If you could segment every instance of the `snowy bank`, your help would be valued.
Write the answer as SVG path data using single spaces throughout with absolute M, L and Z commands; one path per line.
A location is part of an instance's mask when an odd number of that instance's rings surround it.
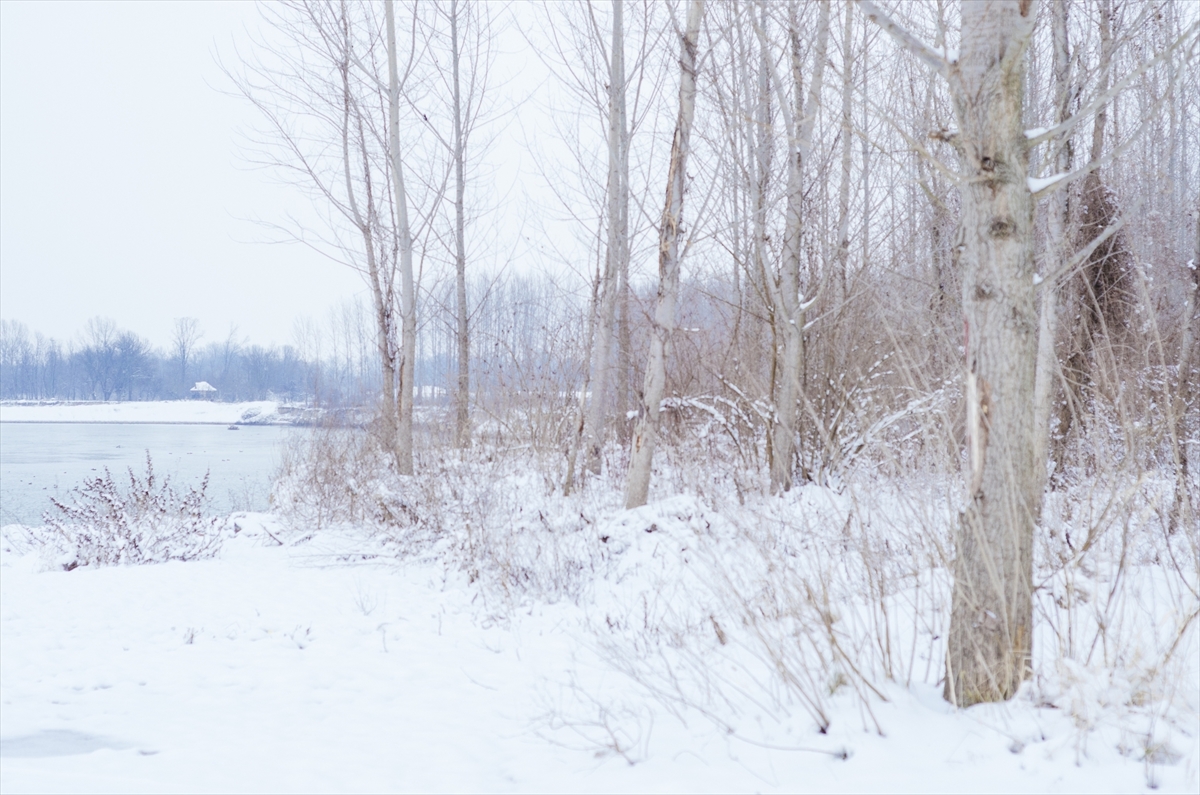
M 10 402 L 0 403 L 0 422 L 51 423 L 132 423 L 155 424 L 293 424 L 307 420 L 304 409 L 284 406 L 275 401 L 225 403 L 195 400 L 173 401 L 60 403 Z
M 388 453 L 372 435 L 331 430 L 290 448 L 272 493 L 273 515 L 237 513 L 218 525 L 224 543 L 212 559 L 101 567 L 96 556 L 63 557 L 62 537 L 11 525 L 0 532 L 0 791 L 626 791 L 1195 792 L 1200 790 L 1200 651 L 1194 534 L 1171 530 L 1150 508 L 1163 502 L 1174 483 L 1149 477 L 1124 496 L 1128 514 L 1116 522 L 1105 483 L 1048 498 L 1036 550 L 1036 619 L 1030 679 L 1010 701 L 955 710 L 942 697 L 951 580 L 942 553 L 954 514 L 955 479 L 935 474 L 795 488 L 779 496 L 733 490 L 694 464 L 698 455 L 666 456 L 659 474 L 676 495 L 625 511 L 613 477 L 595 476 L 569 496 L 545 481 L 524 456 L 430 457 L 414 476 L 400 476 L 380 463 Z
M 1144 791 L 1149 780 L 1163 791 L 1187 791 L 1195 786 L 1195 757 L 1183 746 L 1185 760 L 1153 770 L 1097 739 L 1082 743 L 1072 713 L 1027 697 L 955 712 L 932 685 L 889 685 L 869 717 L 846 689 L 830 698 L 831 729 L 819 734 L 800 715 L 773 725 L 776 747 L 756 745 L 685 708 L 668 710 L 598 656 L 581 604 L 531 604 L 498 622 L 466 579 L 430 562 L 406 564 L 364 555 L 361 539 L 293 541 L 272 516 L 235 514 L 238 531 L 215 561 L 48 572 L 43 558 L 6 542 L 0 560 L 0 624 L 5 642 L 0 677 L 0 786 L 5 792 L 314 791 L 816 791 L 1009 792 Z M 679 530 L 680 500 L 613 517 L 624 529 L 624 590 L 655 557 L 646 553 Z M 637 529 L 652 517 L 662 533 Z M 749 699 L 737 711 L 755 712 Z

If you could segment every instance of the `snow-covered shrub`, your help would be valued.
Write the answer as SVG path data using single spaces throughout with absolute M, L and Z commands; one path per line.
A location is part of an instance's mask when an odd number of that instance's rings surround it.
M 294 530 L 309 534 L 333 527 L 354 527 L 393 534 L 402 529 L 418 534 L 431 529 L 429 519 L 415 509 L 414 478 L 400 478 L 395 473 L 391 458 L 381 445 L 379 435 L 368 428 L 321 426 L 306 434 L 293 436 L 284 447 L 280 469 L 275 480 L 271 497 L 272 505 Z
M 333 530 L 360 555 L 405 557 L 437 555 L 449 569 L 462 572 L 470 583 L 481 581 L 484 598 L 510 605 L 532 599 L 550 601 L 578 596 L 596 574 L 596 560 L 604 555 L 592 524 L 602 506 L 591 504 L 593 492 L 574 498 L 563 498 L 554 484 L 537 475 L 531 451 L 508 452 L 480 443 L 467 454 L 419 452 L 413 476 L 399 476 L 371 429 L 317 428 L 307 435 L 294 437 L 285 449 L 281 469 L 274 486 L 272 503 L 298 540 Z M 616 494 L 604 489 L 604 511 L 616 508 Z
M 155 474 L 150 456 L 147 451 L 145 475 L 140 475 L 128 469 L 128 486 L 119 485 L 109 470 L 73 489 L 65 501 L 52 500 L 55 510 L 43 514 L 45 526 L 37 535 L 43 546 L 56 555 L 56 562 L 66 570 L 84 566 L 161 563 L 171 560 L 193 560 L 213 557 L 220 548 L 220 520 L 204 514 L 205 494 L 208 483 L 207 473 L 198 487 L 189 487 L 182 493 L 176 491 L 167 477 L 160 478 Z
M 739 506 L 728 500 L 718 507 L 692 497 L 675 497 L 610 519 L 600 525 L 615 559 L 612 573 L 596 587 L 591 620 L 603 657 L 639 684 L 647 694 L 673 710 L 694 710 L 720 724 L 726 731 L 761 742 L 776 742 L 789 729 L 828 731 L 832 718 L 831 699 L 851 693 L 864 707 L 864 728 L 878 729 L 869 707 L 892 683 L 936 682 L 944 668 L 941 630 L 948 617 L 948 576 L 930 563 L 948 530 L 946 502 L 933 492 L 907 502 L 901 490 L 842 491 L 811 485 L 792 491 L 786 498 L 756 497 Z

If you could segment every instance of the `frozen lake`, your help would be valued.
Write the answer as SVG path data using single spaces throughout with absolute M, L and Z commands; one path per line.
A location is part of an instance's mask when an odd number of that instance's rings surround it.
M 157 475 L 168 475 L 178 488 L 198 484 L 207 469 L 211 473 L 207 492 L 210 510 L 221 514 L 236 510 L 267 510 L 271 480 L 278 465 L 281 442 L 290 434 L 304 431 L 282 426 L 241 426 L 236 432 L 221 425 L 78 423 L 28 423 L 0 422 L 0 524 L 41 524 L 42 513 L 52 508 L 49 497 L 63 499 L 72 488 L 109 467 L 119 483 L 128 466 L 144 474 L 146 450 L 151 454 Z

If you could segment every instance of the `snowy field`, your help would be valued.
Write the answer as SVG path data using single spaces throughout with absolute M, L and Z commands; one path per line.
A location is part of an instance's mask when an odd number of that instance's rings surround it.
M 573 599 L 532 600 L 506 596 L 433 557 L 383 556 L 388 544 L 356 533 L 297 536 L 268 514 L 234 514 L 217 559 L 63 571 L 18 528 L 6 528 L 0 567 L 0 787 L 4 792 L 733 791 L 1077 792 L 1196 791 L 1199 778 L 1194 683 L 1183 682 L 1172 713 L 1146 736 L 1166 737 L 1169 754 L 1139 753 L 1126 693 L 1078 668 L 1072 686 L 1032 684 L 1010 703 L 953 710 L 933 683 L 896 679 L 864 699 L 835 682 L 820 707 L 828 723 L 823 734 L 803 704 L 784 709 L 744 682 L 714 702 L 673 698 L 640 664 L 614 655 L 631 616 L 657 614 L 660 627 L 678 625 L 692 605 L 677 602 L 698 580 L 684 572 L 713 548 L 690 541 L 695 556 L 689 564 L 687 524 L 720 523 L 691 498 L 673 498 L 636 511 L 609 511 L 586 541 L 602 553 L 593 581 Z M 705 634 L 665 646 L 641 661 L 691 648 L 712 651 L 705 665 L 728 671 L 725 634 Z M 1182 656 L 1193 673 L 1200 658 L 1193 631 Z
M 280 422 L 280 403 L 272 401 L 226 403 L 198 400 L 178 400 L 174 401 L 143 401 L 83 403 L 54 403 L 8 402 L 0 403 L 0 422 L 49 423 L 154 423 L 219 424 L 252 423 L 256 424 Z

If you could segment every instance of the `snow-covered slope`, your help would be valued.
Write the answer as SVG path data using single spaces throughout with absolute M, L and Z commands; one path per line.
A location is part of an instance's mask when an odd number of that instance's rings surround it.
M 1141 791 L 1152 781 L 1163 791 L 1196 791 L 1195 749 L 1177 764 L 1152 767 L 1076 730 L 1073 717 L 1027 698 L 954 712 L 929 685 L 892 685 L 867 713 L 846 690 L 830 699 L 833 720 L 828 735 L 800 727 L 776 748 L 758 747 L 682 706 L 674 714 L 601 659 L 581 607 L 567 601 L 526 605 L 499 622 L 467 580 L 435 563 L 366 560 L 328 539 L 279 546 L 273 537 L 287 538 L 266 515 L 239 515 L 240 532 L 214 561 L 50 572 L 43 557 L 14 545 L 11 528 L 0 561 L 0 787 L 4 792 L 621 791 L 809 791 L 1014 792 Z M 640 532 L 620 554 L 648 559 L 661 534 Z M 616 588 L 635 589 L 638 565 L 623 565 Z M 666 509 L 657 526 L 671 533 Z M 755 707 L 748 701 L 734 708 L 750 715 Z

